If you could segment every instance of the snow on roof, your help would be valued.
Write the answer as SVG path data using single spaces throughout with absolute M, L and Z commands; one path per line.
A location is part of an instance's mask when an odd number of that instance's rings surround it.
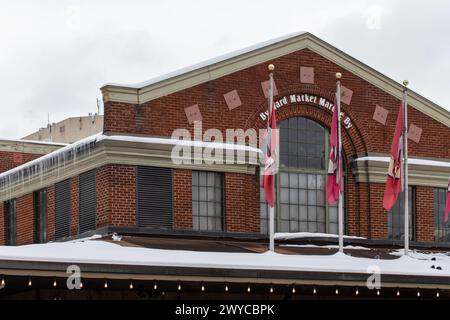
M 79 147 L 84 147 L 92 143 L 95 143 L 102 135 L 102 133 L 99 133 L 80 140 L 74 143 L 65 146 L 52 152 L 28 162 L 4 172 L 0 174 L 0 181 L 1 181 L 9 176 L 12 176 L 19 173 L 23 170 L 29 170 L 35 166 L 39 166 L 39 170 L 44 170 L 44 164 L 49 160 L 56 159 L 56 161 L 64 161 L 64 157 L 70 152 L 72 152 Z
M 199 69 L 210 66 L 223 61 L 228 60 L 241 55 L 263 48 L 288 39 L 293 38 L 306 33 L 305 31 L 301 31 L 279 37 L 250 46 L 222 55 L 191 65 L 157 77 L 151 79 L 147 81 L 134 84 L 107 83 L 102 87 L 109 86 L 114 86 L 131 88 L 138 89 L 175 77 L 179 76 L 186 73 Z
M 164 144 L 176 146 L 204 147 L 205 148 L 243 151 L 247 152 L 262 153 L 260 149 L 253 147 L 244 145 L 225 143 L 197 141 L 193 140 L 181 140 L 169 138 L 147 137 L 142 137 L 119 135 L 113 135 L 109 136 L 102 133 L 98 133 L 83 139 L 47 154 L 43 156 L 23 164 L 0 174 L 0 187 L 10 186 L 11 182 L 15 179 L 21 179 L 32 174 L 40 174 L 56 165 L 63 165 L 70 160 L 76 159 L 77 154 L 88 154 L 95 148 L 95 144 L 103 140 L 117 141 L 136 142 L 154 144 Z
M 383 274 L 434 276 L 450 276 L 450 257 L 446 254 L 419 254 L 413 253 L 409 256 L 402 256 L 397 259 L 381 259 L 359 258 L 339 253 L 331 255 L 311 255 L 283 254 L 270 252 L 258 253 L 215 252 L 172 250 L 122 246 L 117 243 L 87 239 L 89 240 L 57 243 L 37 244 L 21 246 L 0 246 L 0 260 L 29 261 L 57 262 L 62 263 L 86 263 L 123 265 L 159 266 L 237 269 L 295 271 L 331 272 L 366 273 L 369 267 L 377 265 Z M 441 270 L 431 268 L 431 264 L 438 264 L 443 269 Z M 433 257 L 437 261 L 430 261 Z
M 441 167 L 449 167 L 450 169 L 450 162 L 424 159 L 414 158 L 408 158 L 408 162 L 409 164 L 418 165 L 423 165 Z M 374 161 L 385 162 L 389 163 L 390 159 L 389 157 L 377 156 L 368 156 L 364 157 L 361 157 L 356 159 L 356 161 Z
M 251 146 L 235 144 L 227 143 L 209 142 L 193 140 L 182 140 L 170 138 L 146 137 L 127 136 L 115 135 L 110 136 L 103 136 L 101 140 L 125 141 L 130 142 L 137 142 L 146 143 L 175 145 L 181 146 L 202 147 L 208 148 L 236 150 L 243 151 L 261 153 L 263 152 L 259 149 Z

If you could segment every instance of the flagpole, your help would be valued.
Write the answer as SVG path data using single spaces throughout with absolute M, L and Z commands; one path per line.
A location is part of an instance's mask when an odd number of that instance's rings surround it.
M 408 179 L 408 127 L 407 104 L 407 86 L 409 82 L 406 80 L 402 82 L 404 86 L 403 95 L 404 119 L 404 133 L 403 137 L 404 153 L 404 160 L 403 158 L 404 166 L 404 211 L 404 240 L 405 242 L 404 247 L 404 254 L 408 256 L 409 248 L 409 191 L 408 184 L 409 186 Z
M 341 87 L 340 80 L 342 76 L 340 72 L 336 73 L 337 82 L 336 95 L 338 119 L 338 164 L 339 162 L 337 176 L 340 180 L 342 176 L 340 171 L 342 170 L 342 163 L 340 163 L 342 160 L 342 151 L 341 130 L 341 126 L 340 117 L 341 113 L 340 109 L 341 91 Z M 343 246 L 344 248 L 343 241 L 343 198 L 342 193 L 340 185 L 344 182 L 339 180 L 339 184 L 338 211 L 338 222 L 339 244 L 339 252 L 343 253 Z
M 269 204 L 269 228 L 270 240 L 269 247 L 270 251 L 275 252 L 274 245 L 274 233 L 275 233 L 274 229 L 275 225 L 274 221 L 275 209 L 275 198 L 276 196 L 274 191 L 274 205 L 272 208 Z M 272 109 L 273 105 L 272 106 L 273 96 L 273 71 L 275 67 L 273 64 L 269 64 L 268 68 L 269 72 L 269 80 L 268 105 L 269 117 L 272 113 Z M 274 174 L 274 178 L 275 180 L 275 176 Z

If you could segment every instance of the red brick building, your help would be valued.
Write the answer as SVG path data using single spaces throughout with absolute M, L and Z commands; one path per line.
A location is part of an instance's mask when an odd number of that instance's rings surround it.
M 349 297 L 367 284 L 366 267 L 376 263 L 384 267 L 383 287 L 391 288 L 381 295 L 399 297 L 399 288 L 415 298 L 417 288 L 424 288 L 432 298 L 450 288 L 450 282 L 438 266 L 415 261 L 401 272 L 390 261 L 392 250 L 401 246 L 404 232 L 402 200 L 389 212 L 384 212 L 382 205 L 390 147 L 404 87 L 307 32 L 299 33 L 264 43 L 135 85 L 108 84 L 101 88 L 105 107 L 103 132 L 70 145 L 9 141 L 0 141 L 0 246 L 0 272 L 0 288 L 6 297 L 71 297 L 68 292 L 58 291 L 70 265 L 76 263 L 83 272 L 83 283 L 93 291 L 79 291 L 75 297 L 86 298 L 96 290 L 95 297 L 180 297 L 180 292 L 189 291 L 187 298 L 195 298 L 205 290 L 219 298 L 233 289 L 236 299 L 251 292 L 264 298 L 269 291 L 291 299 L 293 294 L 336 296 L 340 292 Z M 325 185 L 329 151 L 329 135 L 337 73 L 342 73 L 343 148 L 345 155 L 345 234 L 358 237 L 346 238 L 345 243 L 372 246 L 370 252 L 346 248 L 346 260 L 316 260 L 315 254 L 330 255 L 330 248 L 299 248 L 286 246 L 282 234 L 277 241 L 277 259 L 267 254 L 267 208 L 260 186 L 260 152 L 256 144 L 257 132 L 265 127 L 267 104 L 267 65 L 275 64 L 275 104 L 280 135 L 280 167 L 276 182 L 276 232 L 328 233 L 312 240 L 324 244 L 336 243 L 331 234 L 337 233 L 337 209 L 325 202 Z M 450 228 L 443 218 L 447 183 L 450 172 L 450 113 L 415 92 L 408 91 L 409 140 L 410 234 L 412 248 L 449 248 Z M 83 241 L 14 247 L 10 246 L 88 237 L 95 234 L 104 235 L 103 241 Z M 114 232 L 125 236 L 120 245 L 112 247 L 108 236 Z M 117 295 L 105 296 L 97 290 L 118 287 Z M 242 141 L 232 135 L 239 131 L 245 135 Z M 202 251 L 187 254 L 183 250 Z M 46 290 L 27 290 L 36 287 Z
M 101 88 L 105 107 L 103 134 L 94 136 L 49 154 L 45 157 L 9 171 L 14 166 L 9 159 L 15 154 L 25 162 L 36 157 L 32 152 L 1 154 L 0 198 L 3 208 L 0 212 L 0 244 L 29 244 L 116 231 L 123 234 L 183 234 L 209 236 L 235 236 L 263 238 L 267 231 L 267 210 L 260 188 L 259 164 L 254 161 L 255 149 L 234 144 L 219 144 L 215 152 L 232 150 L 232 159 L 237 160 L 237 150 L 244 150 L 245 161 L 238 163 L 209 163 L 205 158 L 197 160 L 195 150 L 204 155 L 206 144 L 189 144 L 193 154 L 189 163 L 180 164 L 174 161 L 172 151 L 177 142 L 172 135 L 175 129 L 183 129 L 194 138 L 194 120 L 201 121 L 201 136 L 214 127 L 225 137 L 227 129 L 258 130 L 265 127 L 267 64 L 275 64 L 275 73 L 277 118 L 280 129 L 280 172 L 277 178 L 276 228 L 278 232 L 304 232 L 337 233 L 337 208 L 326 205 L 324 189 L 329 150 L 328 142 L 337 72 L 342 73 L 343 148 L 345 155 L 345 229 L 347 235 L 363 237 L 380 244 L 401 244 L 404 227 L 400 200 L 391 212 L 384 212 L 382 202 L 390 147 L 403 90 L 403 86 L 309 33 L 302 33 L 284 37 L 205 62 L 137 85 L 108 84 Z M 450 112 L 412 91 L 408 91 L 409 145 L 410 164 L 409 168 L 411 231 L 412 246 L 449 246 L 450 228 L 443 220 L 445 190 L 450 172 Z

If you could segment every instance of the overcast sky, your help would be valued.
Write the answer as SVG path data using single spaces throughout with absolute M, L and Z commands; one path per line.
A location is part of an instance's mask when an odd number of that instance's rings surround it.
M 215 56 L 286 34 L 303 30 L 310 32 L 397 81 L 409 79 L 411 88 L 441 106 L 450 110 L 450 2 L 445 0 L 415 1 L 363 1 L 287 0 L 165 1 L 62 1 L 20 1 L 0 0 L 0 75 L 1 113 L 0 138 L 20 138 L 46 125 L 48 112 L 53 123 L 70 116 L 86 115 L 90 112 L 96 112 L 96 98 L 101 98 L 100 87 L 107 82 L 122 83 L 136 83 Z

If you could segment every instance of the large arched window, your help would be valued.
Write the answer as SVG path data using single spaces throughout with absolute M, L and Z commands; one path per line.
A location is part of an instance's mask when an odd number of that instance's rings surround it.
M 329 131 L 321 125 L 314 121 L 303 117 L 292 117 L 277 124 L 280 131 L 280 160 L 279 173 L 276 180 L 275 232 L 316 232 L 337 234 L 338 230 L 337 217 L 337 205 L 329 206 L 326 202 L 326 179 L 329 155 Z M 268 233 L 268 208 L 262 188 L 260 202 L 261 208 L 261 233 Z

